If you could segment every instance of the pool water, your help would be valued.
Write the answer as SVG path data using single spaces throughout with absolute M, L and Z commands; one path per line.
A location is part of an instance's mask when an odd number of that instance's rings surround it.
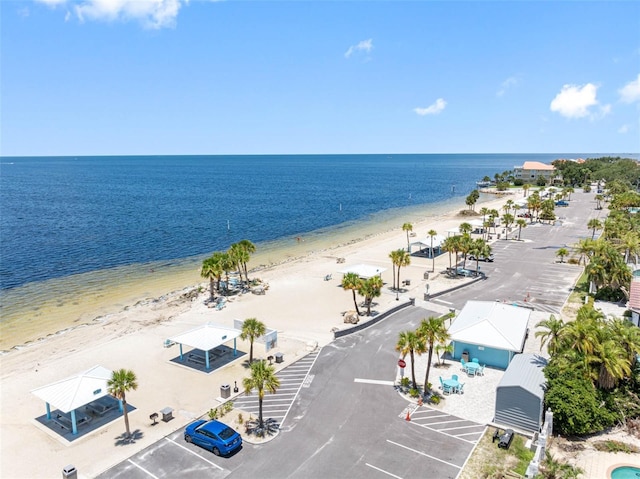
M 622 467 L 615 468 L 611 473 L 611 479 L 640 479 L 640 468 L 627 466 Z

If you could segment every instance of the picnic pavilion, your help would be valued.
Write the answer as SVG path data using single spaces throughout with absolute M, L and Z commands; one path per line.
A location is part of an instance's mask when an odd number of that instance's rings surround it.
M 89 421 L 91 417 L 81 414 L 76 414 L 77 410 L 85 406 L 89 409 L 101 415 L 105 413 L 109 407 L 102 399 L 109 396 L 107 383 L 112 377 L 112 371 L 101 366 L 96 366 L 79 374 L 30 391 L 46 403 L 46 420 L 57 422 L 64 430 L 71 426 L 73 435 L 77 435 L 79 425 Z M 53 407 L 59 411 L 54 419 L 51 411 Z M 123 405 L 119 400 L 119 409 L 123 412 Z
M 233 340 L 233 355 L 237 357 L 237 350 L 236 343 L 237 339 L 241 334 L 241 330 L 222 326 L 211 323 L 207 323 L 203 325 L 168 339 L 169 341 L 179 344 L 180 352 L 180 361 L 184 361 L 183 345 L 189 347 L 193 350 L 200 350 L 205 352 L 204 358 L 205 367 L 208 371 L 211 368 L 210 363 L 213 355 L 217 354 L 221 355 L 225 352 L 218 348 L 229 341 Z M 198 356 L 192 355 L 187 357 L 192 361 L 198 359 Z

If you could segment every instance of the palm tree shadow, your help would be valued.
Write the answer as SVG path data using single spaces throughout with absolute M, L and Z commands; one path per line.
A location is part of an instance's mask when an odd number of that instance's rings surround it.
M 125 446 L 130 444 L 134 444 L 137 441 L 143 438 L 144 434 L 141 430 L 137 429 L 134 431 L 132 431 L 130 437 L 127 438 L 126 432 L 120 435 L 115 438 L 115 446 Z

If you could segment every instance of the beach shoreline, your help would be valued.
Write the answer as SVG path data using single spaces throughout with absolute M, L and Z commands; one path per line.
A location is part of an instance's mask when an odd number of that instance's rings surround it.
M 78 328 L 83 328 L 108 321 L 110 317 L 147 302 L 171 300 L 191 290 L 208 286 L 208 282 L 199 275 L 202 256 L 117 267 L 29 284 L 4 292 L 0 342 L 0 356 L 60 336 Z M 304 261 L 307 257 L 320 254 L 331 256 L 334 250 L 386 234 L 408 221 L 416 225 L 416 231 L 423 222 L 436 222 L 458 214 L 461 209 L 467 209 L 462 196 L 438 203 L 419 205 L 381 212 L 370 218 L 337 225 L 322 230 L 303 233 L 296 237 L 288 237 L 258 245 L 249 264 L 253 276 L 291 262 Z M 475 208 L 505 200 L 505 196 L 483 195 Z M 23 304 L 24 298 L 29 298 L 27 304 Z

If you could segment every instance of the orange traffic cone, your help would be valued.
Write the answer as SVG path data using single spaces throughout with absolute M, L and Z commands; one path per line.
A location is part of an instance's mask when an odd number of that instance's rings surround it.
M 406 421 L 411 421 L 410 414 L 408 410 L 407 413 L 405 420 L 406 418 Z
M 418 406 L 422 406 L 423 405 L 423 401 L 422 397 L 419 397 L 418 400 Z

